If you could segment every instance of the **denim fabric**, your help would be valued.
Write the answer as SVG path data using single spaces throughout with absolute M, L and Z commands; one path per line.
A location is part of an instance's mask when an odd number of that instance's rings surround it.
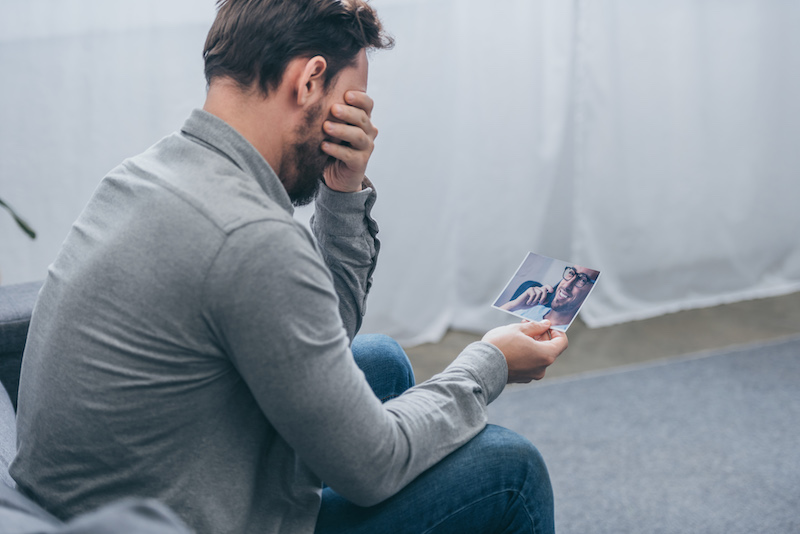
M 505 428 L 489 425 L 468 443 L 425 472 L 394 496 L 377 505 L 365 508 L 354 505 L 327 487 L 323 490 L 322 504 L 316 527 L 317 534 L 352 533 L 442 534 L 456 532 L 461 534 L 526 533 L 554 533 L 553 494 L 547 469 L 538 450 L 523 437 Z M 413 384 L 413 372 L 405 354 L 396 342 L 384 336 L 356 336 L 353 345 L 353 354 L 379 399 L 391 399 Z
M 400 395 L 407 389 L 415 385 L 415 380 L 411 364 L 406 354 L 397 342 L 388 336 L 376 334 L 356 335 L 351 347 L 354 358 L 358 366 L 364 373 L 368 382 L 378 398 L 385 402 Z

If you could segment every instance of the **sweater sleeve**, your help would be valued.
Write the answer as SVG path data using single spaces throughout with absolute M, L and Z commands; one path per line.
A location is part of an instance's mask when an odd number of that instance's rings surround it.
M 479 342 L 469 346 L 445 372 L 383 405 L 377 399 L 353 359 L 348 336 L 338 312 L 338 301 L 330 273 L 315 247 L 312 237 L 297 227 L 274 223 L 252 224 L 229 235 L 206 279 L 207 320 L 219 343 L 249 389 L 268 422 L 315 474 L 342 495 L 360 505 L 371 505 L 390 497 L 428 468 L 476 435 L 487 423 L 487 404 L 502 391 L 508 374 L 504 357 L 494 345 Z
M 366 309 L 367 296 L 372 283 L 372 278 L 381 244 L 377 238 L 378 228 L 377 224 L 371 216 L 371 210 L 376 200 L 376 193 L 372 185 L 357 193 L 342 193 L 333 191 L 322 183 L 316 202 L 316 209 L 311 221 L 311 226 L 323 255 L 324 260 L 330 270 L 339 300 L 339 310 L 349 338 L 351 341 L 360 328 Z

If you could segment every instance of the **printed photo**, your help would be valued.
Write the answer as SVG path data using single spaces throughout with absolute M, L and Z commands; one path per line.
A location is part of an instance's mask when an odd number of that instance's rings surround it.
M 600 271 L 533 253 L 528 253 L 526 257 L 503 291 L 496 300 L 493 307 L 525 319 L 536 321 L 547 319 L 551 322 L 551 329 L 566 331 L 573 321 L 596 284 Z

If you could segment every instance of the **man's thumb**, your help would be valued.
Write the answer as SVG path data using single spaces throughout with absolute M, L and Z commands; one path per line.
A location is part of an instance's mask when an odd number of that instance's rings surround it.
M 533 321 L 522 323 L 521 331 L 525 334 L 529 336 L 536 336 L 544 333 L 550 329 L 551 325 L 550 320 L 544 320 L 542 321 Z

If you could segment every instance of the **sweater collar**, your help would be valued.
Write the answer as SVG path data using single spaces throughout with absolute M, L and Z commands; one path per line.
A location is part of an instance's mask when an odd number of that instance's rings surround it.
M 269 164 L 251 143 L 225 121 L 201 109 L 194 109 L 181 129 L 183 133 L 196 138 L 230 160 L 245 173 L 254 178 L 269 197 L 276 202 L 290 214 L 294 214 L 294 208 L 288 195 L 282 183 Z

